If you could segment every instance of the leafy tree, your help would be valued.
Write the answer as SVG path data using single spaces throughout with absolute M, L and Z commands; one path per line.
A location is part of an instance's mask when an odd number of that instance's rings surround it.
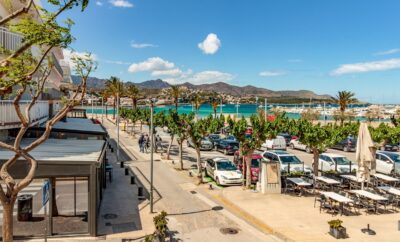
M 192 105 L 194 106 L 196 113 L 196 117 L 198 120 L 198 114 L 200 107 L 204 100 L 203 99 L 201 95 L 202 94 L 196 93 L 194 93 L 191 98 Z
M 201 119 L 196 121 L 192 120 L 189 123 L 188 130 L 187 128 L 188 135 L 192 142 L 196 151 L 197 159 L 197 176 L 199 180 L 199 184 L 202 183 L 203 179 L 202 169 L 201 158 L 201 143 L 204 137 L 208 134 L 207 129 L 208 131 L 208 126 L 209 124 L 208 119 Z
M 400 136 L 400 127 L 391 127 L 387 124 L 383 123 L 381 123 L 377 128 L 369 127 L 370 132 L 373 140 L 378 143 L 380 148 L 384 150 L 386 144 L 395 144 L 399 142 Z
M 260 148 L 262 144 L 266 139 L 269 133 L 268 130 L 268 126 L 264 116 L 261 111 L 258 115 L 252 115 L 250 118 L 250 124 L 243 118 L 236 122 L 233 129 L 233 133 L 234 135 L 240 143 L 240 150 L 241 154 L 245 157 L 246 165 L 246 175 L 245 173 L 246 180 L 245 184 L 247 188 L 251 188 L 251 162 L 254 151 Z M 249 127 L 249 124 L 252 129 L 252 135 L 246 135 L 246 131 Z
M 226 122 L 227 122 L 230 132 L 232 132 L 235 122 L 231 117 L 230 114 L 227 118 Z
M 308 109 L 307 109 L 303 112 L 301 114 L 301 118 L 306 120 L 311 121 L 319 120 L 320 114 L 321 113 L 317 110 L 315 110 L 310 108 Z
M 46 123 L 45 130 L 39 138 L 26 146 L 21 147 L 22 140 L 26 132 L 33 122 L 31 118 L 31 111 L 37 101 L 45 90 L 45 84 L 54 65 L 54 61 L 48 54 L 55 48 L 67 48 L 73 39 L 70 30 L 73 24 L 72 20 L 66 19 L 63 25 L 58 24 L 56 20 L 60 14 L 76 6 L 81 6 L 82 12 L 86 7 L 89 0 L 49 1 L 54 7 L 55 11 L 51 12 L 46 9 L 37 7 L 32 0 L 22 2 L 22 8 L 14 10 L 8 16 L 4 16 L 0 21 L 0 27 L 6 26 L 12 31 L 20 34 L 24 37 L 18 50 L 12 51 L 1 48 L 0 73 L 0 94 L 2 98 L 6 95 L 15 92 L 15 96 L 13 104 L 21 125 L 17 135 L 12 145 L 0 141 L 0 147 L 14 154 L 1 166 L 0 173 L 1 181 L 5 184 L 5 188 L 0 187 L 0 200 L 3 207 L 3 216 L 2 237 L 5 242 L 13 241 L 13 209 L 19 192 L 28 186 L 34 178 L 38 164 L 35 158 L 29 154 L 47 140 L 54 125 L 60 120 L 76 105 L 81 101 L 86 92 L 86 82 L 89 75 L 96 67 L 89 54 L 83 57 L 72 56 L 72 59 L 75 63 L 75 71 L 81 78 L 81 82 L 74 94 L 63 100 L 63 107 Z M 28 165 L 28 171 L 25 177 L 20 180 L 16 181 L 9 170 L 15 169 L 15 165 L 26 161 Z M 20 100 L 26 92 L 31 98 L 30 102 L 25 110 L 21 110 Z M 31 10 L 41 13 L 41 22 L 25 14 Z M 39 50 L 37 54 L 33 55 L 30 49 L 34 46 Z

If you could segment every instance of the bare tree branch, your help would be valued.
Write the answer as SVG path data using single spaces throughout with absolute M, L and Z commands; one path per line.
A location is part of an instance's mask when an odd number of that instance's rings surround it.
M 9 167 L 13 165 L 18 159 L 20 155 L 18 154 L 19 152 L 15 154 L 15 155 L 2 165 L 0 172 L 0 176 L 2 180 L 3 180 L 7 187 L 7 192 L 6 196 L 8 197 L 9 193 L 9 191 L 13 189 L 15 184 L 15 180 L 13 178 L 8 172 Z
M 16 196 L 19 192 L 30 184 L 34 178 L 37 167 L 37 162 L 32 156 L 25 152 L 23 152 L 21 153 L 22 157 L 26 159 L 26 161 L 30 162 L 31 167 L 27 175 L 20 181 L 16 184 L 12 191 L 12 195 Z

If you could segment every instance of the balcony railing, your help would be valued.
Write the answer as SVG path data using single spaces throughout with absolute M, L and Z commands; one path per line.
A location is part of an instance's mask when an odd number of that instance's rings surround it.
M 0 100 L 0 129 L 7 129 L 16 128 L 20 126 L 20 121 L 14 108 L 13 101 L 7 100 Z M 48 101 L 37 101 L 35 105 L 32 108 L 30 112 L 31 124 L 34 125 L 43 122 L 47 120 L 49 116 L 49 105 Z M 25 110 L 28 104 L 29 106 L 29 101 L 21 101 L 20 106 L 23 113 L 25 116 Z
M 54 63 L 55 70 L 56 69 L 59 73 L 60 75 L 64 77 L 64 72 L 60 64 L 58 59 L 56 58 L 54 54 L 52 54 L 53 59 Z
M 0 27 L 0 46 L 6 49 L 11 51 L 15 51 L 21 46 L 22 42 L 22 37 L 20 34 L 14 33 L 10 31 L 6 28 L 2 27 Z

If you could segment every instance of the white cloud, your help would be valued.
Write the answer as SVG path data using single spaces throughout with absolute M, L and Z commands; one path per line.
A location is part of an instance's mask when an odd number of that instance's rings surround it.
M 161 70 L 156 70 L 151 73 L 152 76 L 181 76 L 183 74 L 182 70 L 181 70 L 178 68 L 173 68 L 175 69 Z
M 111 2 L 109 3 L 116 7 L 130 8 L 134 7 L 134 5 L 128 1 L 126 0 L 112 0 L 108 1 Z
M 88 52 L 80 52 L 72 51 L 69 49 L 63 49 L 64 60 L 63 61 L 69 65 L 72 70 L 75 69 L 75 65 L 73 61 L 72 60 L 73 57 L 77 57 L 86 58 Z M 95 61 L 99 59 L 98 58 L 97 55 L 93 54 L 91 54 L 91 58 Z
M 158 47 L 158 46 L 153 44 L 147 43 L 138 43 L 132 42 L 131 45 L 131 47 L 139 49 L 143 48 L 154 47 Z
M 279 76 L 287 74 L 286 73 L 282 71 L 262 71 L 264 72 L 260 72 L 259 75 L 259 76 L 266 77 L 272 77 Z
M 400 48 L 393 48 L 395 49 L 391 49 L 379 52 L 377 52 L 373 55 L 388 55 L 398 53 L 400 52 Z
M 159 57 L 152 57 L 142 62 L 133 64 L 129 67 L 128 71 L 132 73 L 150 71 L 150 72 L 159 71 L 163 71 L 173 69 L 175 66 L 175 64 L 171 62 L 166 61 Z
M 129 65 L 132 63 L 120 61 L 109 60 L 105 60 L 103 61 L 110 64 L 123 65 Z
M 96 5 L 101 6 L 103 6 L 103 3 L 100 1 L 96 1 Z
M 233 74 L 216 71 L 203 71 L 196 73 L 192 74 L 187 73 L 184 75 L 178 78 L 171 78 L 165 79 L 163 80 L 171 84 L 179 84 L 183 83 L 188 82 L 192 84 L 206 84 L 220 82 L 228 82 L 235 78 Z
M 205 54 L 214 54 L 217 52 L 221 45 L 221 41 L 219 40 L 217 35 L 213 33 L 210 33 L 203 42 L 199 43 L 198 46 Z
M 331 72 L 331 76 L 332 75 L 336 76 L 339 75 L 354 73 L 360 73 L 378 71 L 383 71 L 395 69 L 400 69 L 400 59 L 396 58 L 392 59 L 391 59 L 379 61 L 368 62 L 349 64 L 344 64 L 340 66 L 336 69 Z

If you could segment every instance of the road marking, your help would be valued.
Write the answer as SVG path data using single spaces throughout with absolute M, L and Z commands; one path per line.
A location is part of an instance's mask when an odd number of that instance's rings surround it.
M 269 232 L 270 230 L 263 230 L 267 233 L 264 233 L 256 229 L 252 226 L 239 217 L 237 216 L 225 209 L 222 210 L 218 211 L 228 218 L 235 222 L 243 229 L 244 229 L 249 232 L 253 235 L 260 239 L 260 240 L 265 241 L 265 240 L 267 236 L 270 240 L 277 241 L 284 241 Z M 218 204 L 201 194 L 198 193 L 194 194 L 194 195 L 205 203 L 212 207 L 215 207 L 220 205 Z

